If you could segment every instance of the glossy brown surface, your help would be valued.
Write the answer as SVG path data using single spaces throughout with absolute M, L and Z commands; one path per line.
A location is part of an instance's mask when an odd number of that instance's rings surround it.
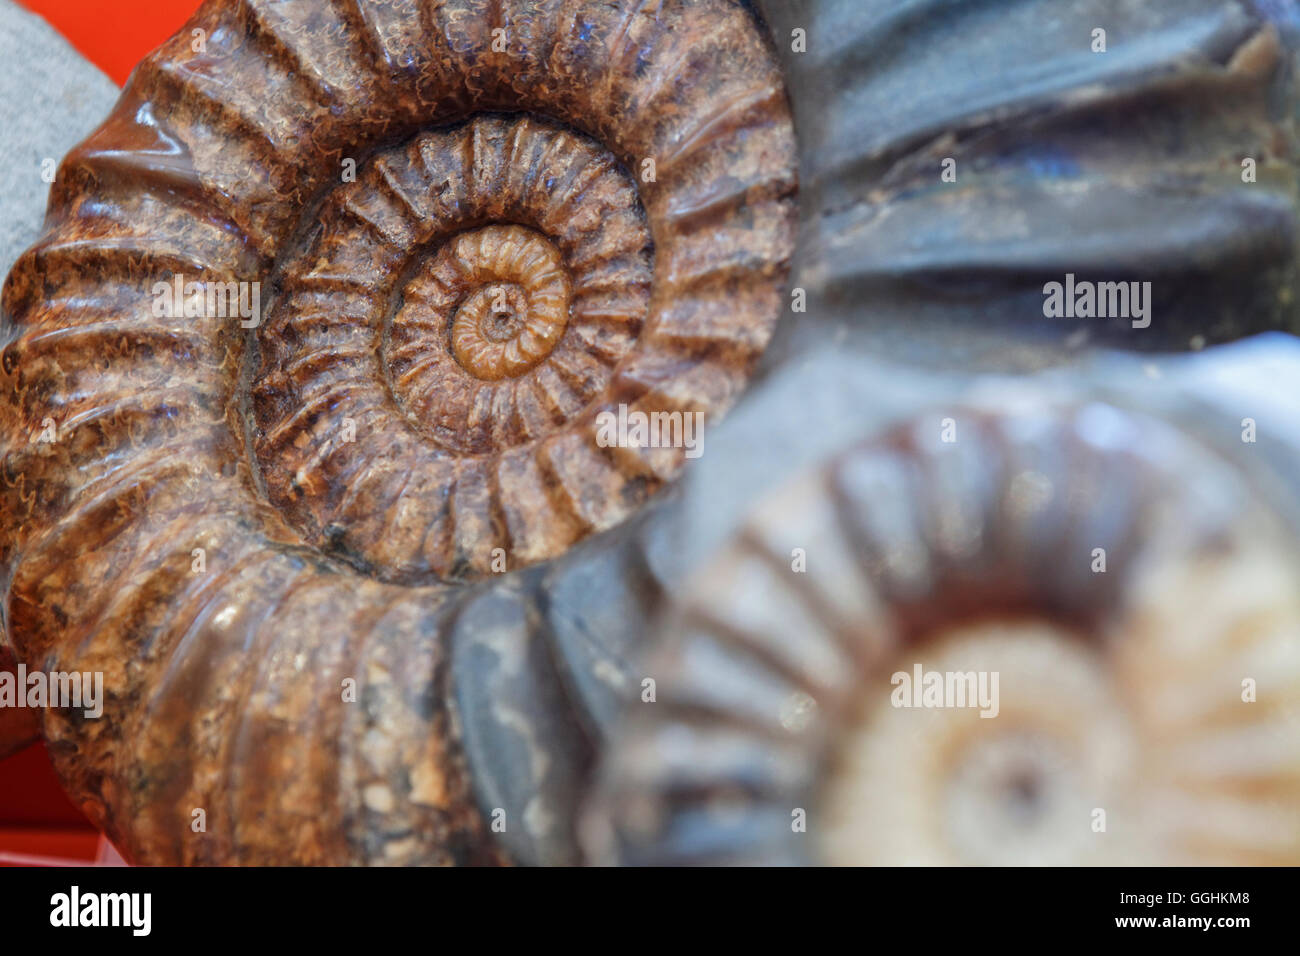
M 252 384 L 258 457 L 271 497 L 309 537 L 382 576 L 410 580 L 488 572 L 497 547 L 514 566 L 557 554 L 574 541 L 617 520 L 646 496 L 661 480 L 635 455 L 610 455 L 596 448 L 594 416 L 617 400 L 671 410 L 678 402 L 629 383 L 624 371 L 650 361 L 701 364 L 653 324 L 650 308 L 656 254 L 635 182 L 610 153 L 588 138 L 534 118 L 490 115 L 416 138 L 378 154 L 358 170 L 358 180 L 331 193 L 316 215 L 317 222 L 282 259 L 276 299 L 261 333 L 263 363 Z M 725 340 L 755 322 L 743 311 L 710 331 Z M 575 465 L 600 485 L 600 504 Z M 705 408 L 715 402 L 699 395 L 682 401 Z M 714 362 L 707 381 L 726 387 Z
M 60 167 L 44 238 L 17 263 L 5 286 L 0 421 L 4 453 L 0 541 L 11 639 L 24 659 L 52 669 L 104 672 L 107 699 L 102 720 L 50 709 L 43 732 L 68 789 L 131 861 L 150 863 L 447 863 L 503 860 L 475 803 L 458 741 L 479 716 L 457 712 L 447 637 L 463 578 L 488 572 L 500 547 L 511 571 L 620 521 L 680 467 L 681 452 L 597 448 L 590 424 L 601 405 L 720 413 L 738 394 L 775 321 L 794 235 L 794 146 L 780 75 L 751 16 L 729 0 L 651 0 L 614 5 L 593 0 L 297 0 L 210 0 L 175 38 L 138 67 L 114 115 Z M 159 288 L 184 283 L 258 283 L 263 322 L 159 307 Z M 482 352 L 492 334 L 518 342 L 518 351 Z M 488 227 L 528 228 L 523 247 Z

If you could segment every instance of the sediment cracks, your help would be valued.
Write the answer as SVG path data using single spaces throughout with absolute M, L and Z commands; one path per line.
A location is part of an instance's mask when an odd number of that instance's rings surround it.
M 780 75 L 753 21 L 729 0 L 372 2 L 368 0 L 214 0 L 135 72 L 114 115 L 65 161 L 53 190 L 48 232 L 18 263 L 4 290 L 1 541 L 9 636 L 23 659 L 61 670 L 104 671 L 107 702 L 100 722 L 49 711 L 44 731 L 65 784 L 131 860 L 143 863 L 474 862 L 502 857 L 474 802 L 460 736 L 503 715 L 454 712 L 459 579 L 557 556 L 585 535 L 616 525 L 677 470 L 681 451 L 598 448 L 592 420 L 602 407 L 719 412 L 737 396 L 779 313 L 794 227 L 794 145 Z M 152 288 L 179 275 L 202 282 L 263 282 L 267 309 L 262 327 L 157 314 Z M 522 760 L 506 816 L 519 821 L 529 805 L 539 859 L 563 842 L 537 820 L 560 819 L 545 763 Z M 490 630 L 499 660 L 544 639 L 526 598 Z M 544 728 L 550 711 L 525 716 Z

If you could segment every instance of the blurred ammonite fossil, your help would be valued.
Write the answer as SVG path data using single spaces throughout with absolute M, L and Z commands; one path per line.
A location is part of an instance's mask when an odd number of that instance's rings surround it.
M 551 798 L 574 783 L 585 746 L 533 627 L 503 628 L 536 619 L 525 567 L 625 518 L 679 469 L 683 449 L 601 448 L 593 421 L 603 408 L 718 414 L 735 398 L 777 319 L 795 231 L 795 151 L 783 79 L 754 15 L 732 0 L 209 0 L 176 36 L 137 67 L 113 116 L 61 165 L 43 238 L 16 265 L 4 288 L 0 558 L 7 633 L 24 662 L 50 670 L 105 672 L 105 720 L 51 708 L 42 729 L 66 786 L 130 860 L 151 863 L 384 863 L 571 859 L 567 806 Z M 512 727 L 523 747 L 509 783 L 522 797 L 475 807 L 461 742 L 487 725 Z M 506 582 L 483 605 L 465 580 L 503 570 Z
M 683 576 L 674 610 L 659 622 L 657 647 L 631 674 L 654 681 L 654 698 L 630 705 L 628 722 L 605 749 L 602 789 L 590 817 L 594 858 L 632 864 L 827 862 L 861 864 L 1294 864 L 1300 860 L 1300 562 L 1294 444 L 1285 494 L 1231 417 L 1206 413 L 1181 424 L 1109 402 L 1092 386 L 1001 388 L 981 402 L 951 385 L 933 391 L 951 400 L 829 454 L 789 441 L 793 475 L 758 497 L 737 489 L 725 467 L 688 484 L 684 519 L 741 497 L 717 544 Z M 780 376 L 757 397 L 766 415 L 727 421 L 728 443 L 789 438 L 801 425 L 790 399 L 841 386 L 831 407 L 852 407 L 841 370 L 823 354 L 814 366 Z M 1257 395 L 1246 404 L 1270 423 L 1271 443 L 1298 433 Z M 865 362 L 856 369 L 864 379 L 880 369 Z

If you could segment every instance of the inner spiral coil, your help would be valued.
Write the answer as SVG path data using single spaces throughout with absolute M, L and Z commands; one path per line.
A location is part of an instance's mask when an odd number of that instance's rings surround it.
M 482 285 L 459 302 L 451 328 L 451 348 L 459 364 L 478 379 L 493 381 L 516 376 L 534 367 L 551 352 L 566 326 L 570 298 L 558 254 L 550 243 L 517 227 L 487 227 L 458 241 L 442 258 L 441 269 L 432 269 L 429 279 L 436 287 L 446 288 L 457 280 Z M 443 278 L 438 271 L 453 274 Z
M 262 329 L 264 360 L 252 392 L 260 439 L 256 447 L 272 498 L 306 533 L 383 577 L 462 576 L 488 563 L 494 549 L 540 552 L 550 544 L 535 542 L 518 517 L 552 503 L 540 471 L 580 442 L 592 453 L 595 414 L 616 398 L 616 372 L 638 343 L 647 317 L 652 284 L 653 244 L 636 185 L 612 154 L 587 137 L 535 117 L 485 115 L 448 129 L 427 132 L 380 154 L 324 201 L 315 228 L 284 258 L 278 296 Z M 552 537 L 564 544 L 579 532 L 573 527 Z

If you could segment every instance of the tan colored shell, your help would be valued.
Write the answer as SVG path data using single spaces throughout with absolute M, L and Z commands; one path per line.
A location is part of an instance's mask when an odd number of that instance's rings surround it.
M 641 667 L 656 682 L 656 703 L 632 708 L 627 727 L 606 748 L 603 790 L 592 815 L 592 847 L 601 861 L 637 864 L 814 862 L 859 865 L 1295 864 L 1300 858 L 1300 558 L 1291 528 L 1238 466 L 1161 422 L 1098 403 L 1002 413 L 964 407 L 927 415 L 816 463 L 750 509 L 742 526 L 694 575 L 660 629 L 661 644 Z M 955 688 L 950 699 L 920 700 L 917 668 Z M 945 419 L 956 429 L 952 443 L 942 440 Z
M 453 247 L 440 255 L 450 272 L 445 281 L 451 301 L 459 302 L 451 326 L 452 355 L 466 372 L 479 380 L 494 382 L 518 376 L 534 367 L 551 353 L 566 327 L 569 310 L 569 296 L 558 253 L 549 242 L 518 227 L 493 227 L 460 237 Z M 464 287 L 475 288 L 474 282 L 483 284 L 465 296 Z
M 150 863 L 474 862 L 502 859 L 474 806 L 458 739 L 467 717 L 447 703 L 457 680 L 446 641 L 460 589 L 437 581 L 488 572 L 497 548 L 515 569 L 618 522 L 679 469 L 680 450 L 600 449 L 590 423 L 601 406 L 721 412 L 740 390 L 776 319 L 794 231 L 794 144 L 780 75 L 752 18 L 731 0 L 208 0 L 187 26 L 137 68 L 113 117 L 65 160 L 53 189 L 47 233 L 16 265 L 5 286 L 0 389 L 0 563 L 10 636 L 24 659 L 54 669 L 104 672 L 108 698 L 102 721 L 50 710 L 43 731 L 68 789 L 131 861 Z M 458 309 L 475 321 L 474 278 L 457 305 L 417 301 L 444 248 L 493 225 L 528 228 L 558 253 L 569 298 L 568 316 L 539 274 L 523 324 L 534 336 L 517 357 L 468 357 L 474 344 L 454 330 Z M 157 309 L 157 285 L 261 282 L 264 322 L 246 331 L 235 317 L 186 317 Z M 464 275 L 480 275 L 503 234 L 483 232 Z M 206 811 L 206 832 L 190 828 L 197 808 Z

